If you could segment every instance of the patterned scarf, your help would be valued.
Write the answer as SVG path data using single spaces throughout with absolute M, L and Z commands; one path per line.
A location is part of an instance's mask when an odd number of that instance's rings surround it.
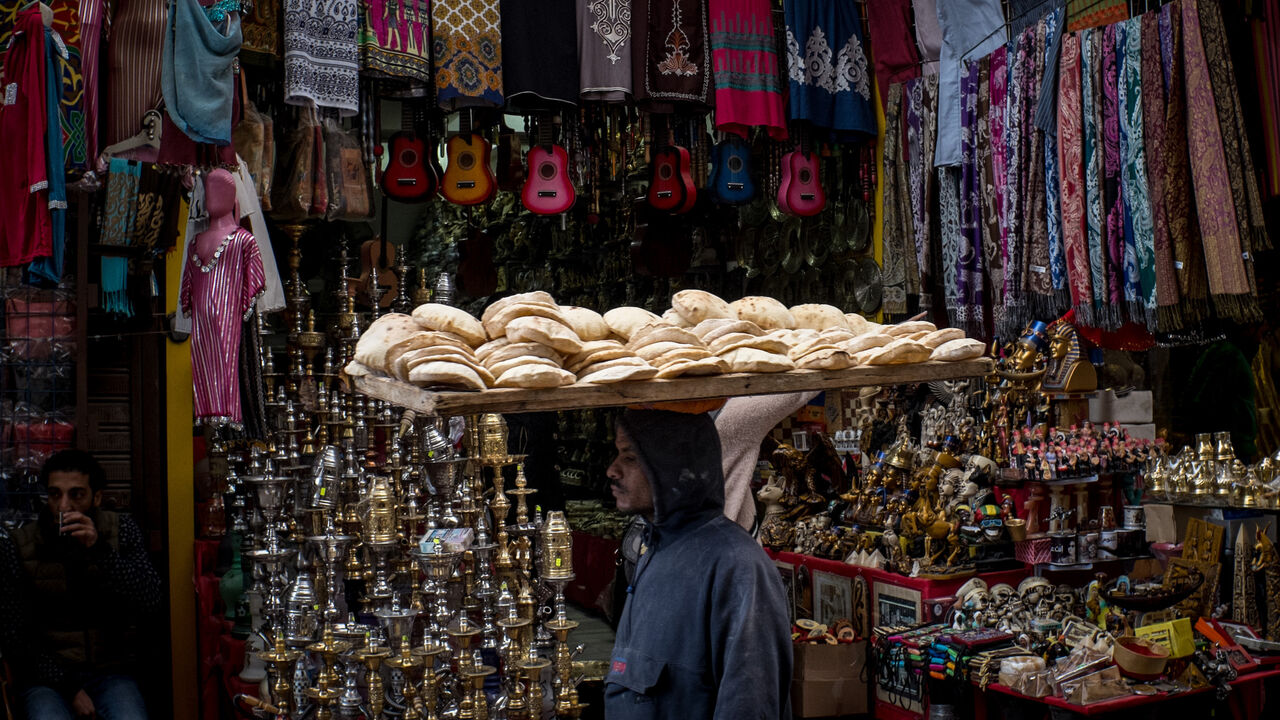
M 1266 193 L 1270 198 L 1280 194 L 1280 40 L 1280 0 L 1262 0 L 1259 12 L 1262 17 L 1251 23 L 1255 63 L 1256 85 L 1262 117 L 1264 152 L 1266 167 Z
M 1060 27 L 1063 10 L 1060 8 L 1046 17 L 1046 44 L 1044 81 L 1041 86 L 1036 113 L 1036 126 L 1044 131 L 1046 218 L 1051 279 L 1054 296 L 1054 315 L 1058 314 L 1070 305 L 1067 289 L 1067 272 L 1062 235 L 1060 201 L 1060 188 L 1057 127 L 1058 70 L 1063 34 Z M 1041 119 L 1048 112 L 1047 119 Z
M 883 310 L 886 314 L 899 315 L 907 313 L 907 294 L 905 264 L 909 234 L 904 226 L 899 195 L 906 193 L 907 188 L 898 186 L 898 166 L 902 164 L 901 151 L 903 86 L 899 82 L 888 87 L 885 109 L 885 134 L 882 146 L 883 182 Z
M 931 231 L 930 208 L 933 202 L 932 183 L 933 173 L 929 171 L 932 156 L 936 125 L 937 75 L 910 80 L 905 87 L 908 94 L 907 111 L 907 133 L 910 194 L 914 231 L 915 257 L 922 288 L 922 307 L 927 306 L 925 295 L 929 293 L 932 284 L 931 259 L 934 235 Z
M 963 241 L 960 222 L 960 167 L 941 167 L 937 168 L 939 201 L 938 206 L 940 234 L 942 273 L 945 305 L 947 309 L 950 325 L 954 327 L 965 327 L 964 320 L 959 313 L 961 305 L 958 280 L 960 261 L 960 247 Z
M 1129 95 L 1126 77 L 1127 23 L 1122 22 L 1115 24 L 1115 49 L 1117 76 L 1117 110 L 1119 117 L 1119 152 L 1121 167 L 1120 184 L 1123 255 L 1123 263 L 1125 311 L 1127 319 L 1141 323 L 1145 322 L 1140 297 L 1141 292 L 1137 266 L 1137 252 L 1133 221 L 1133 184 L 1130 179 L 1132 168 L 1129 111 Z
M 1225 71 L 1230 78 L 1230 57 L 1225 46 L 1218 43 L 1221 37 L 1206 43 L 1204 37 L 1216 37 L 1213 31 L 1202 34 L 1201 19 L 1215 16 L 1212 0 L 1205 4 L 1207 12 L 1199 13 L 1197 0 L 1185 0 L 1182 17 L 1187 95 L 1187 104 L 1197 110 L 1189 116 L 1188 140 L 1191 153 L 1191 165 L 1211 295 L 1217 313 L 1236 322 L 1252 322 L 1262 318 L 1256 299 L 1250 251 L 1250 227 L 1248 221 L 1238 216 L 1251 214 L 1244 203 L 1237 205 L 1235 194 L 1246 194 L 1241 182 L 1231 182 L 1234 175 L 1230 166 L 1238 161 L 1238 137 L 1232 142 L 1224 139 L 1239 130 L 1232 114 L 1236 112 L 1230 93 L 1224 92 L 1215 98 L 1212 79 L 1217 73 L 1210 66 L 1226 66 Z M 1211 27 L 1214 21 L 1210 20 L 1204 24 Z
M 1002 245 L 1004 273 L 999 305 L 994 311 L 997 334 L 1005 335 L 1011 328 L 1014 334 L 1019 330 L 1016 319 L 1022 312 L 1015 302 L 1021 290 L 1023 265 L 1022 257 L 1024 230 L 1020 213 L 1025 199 L 1025 189 L 1022 182 L 1025 178 L 1026 162 L 1022 125 L 1026 74 L 1034 71 L 1034 62 L 1028 67 L 1028 49 L 1025 33 L 1017 38 L 1010 64 L 1009 80 L 1005 119 L 1005 140 L 1008 151 L 1006 169 L 1007 174 L 1003 225 L 1008 228 Z
M 1102 187 L 1107 291 L 1102 317 L 1104 326 L 1114 329 L 1123 324 L 1125 314 L 1123 308 L 1124 262 L 1123 204 L 1120 194 L 1120 177 L 1122 173 L 1119 146 L 1119 132 L 1117 104 L 1116 39 L 1114 24 L 1106 26 L 1102 33 L 1102 92 L 1101 96 L 1103 167 Z
M 1050 269 L 1050 254 L 1046 214 L 1045 161 L 1044 132 L 1034 123 L 1043 73 L 1047 30 L 1045 21 L 1042 19 L 1024 33 L 1030 40 L 1028 60 L 1034 67 L 1034 71 L 1025 77 L 1026 88 L 1024 93 L 1022 125 L 1026 164 L 1025 169 L 1024 217 L 1026 244 L 1022 271 L 1027 308 L 1037 319 L 1048 319 L 1055 316 L 1054 294 Z M 1028 318 L 1024 315 L 1016 318 L 1017 327 L 1009 329 L 1015 331 L 1021 328 Z
M 101 240 L 103 245 L 131 246 L 137 217 L 137 202 L 142 166 L 137 162 L 113 157 L 110 161 L 105 206 L 105 215 Z M 132 318 L 133 310 L 127 294 L 128 258 L 122 255 L 103 254 L 100 261 L 102 308 L 109 313 Z
M 1094 326 L 1108 326 L 1106 309 L 1107 293 L 1103 204 L 1101 181 L 1103 169 L 1100 129 L 1100 83 L 1101 65 L 1100 61 L 1101 31 L 1086 28 L 1081 37 L 1082 73 L 1083 137 L 1085 200 L 1089 261 L 1091 280 Z
M 993 157 L 991 112 L 994 108 L 997 113 L 1002 109 L 991 101 L 991 76 L 990 67 L 992 56 L 986 56 L 978 61 L 977 122 L 975 126 L 975 157 L 981 205 L 978 217 L 981 235 L 982 260 L 985 268 L 991 268 L 993 260 L 998 265 L 1001 243 L 1000 217 L 997 206 L 993 173 Z M 997 278 L 1000 272 L 998 268 L 989 270 L 992 288 L 1000 287 Z
M 1061 182 L 1062 234 L 1071 302 L 1079 321 L 1086 326 L 1094 326 L 1090 257 L 1086 213 L 1083 111 L 1081 76 L 1082 58 L 1081 51 L 1082 39 L 1080 34 L 1072 33 L 1063 38 L 1059 68 L 1058 137 L 1059 166 Z
M 1145 153 L 1154 160 L 1146 167 L 1152 222 L 1152 242 L 1155 259 L 1155 330 L 1169 332 L 1182 328 L 1182 321 L 1179 306 L 1180 296 L 1168 223 L 1164 213 L 1164 169 L 1165 101 L 1165 89 L 1161 59 L 1159 17 L 1158 10 L 1141 15 L 1141 43 L 1146 52 L 1141 55 L 1141 97 Z
M 991 286 L 997 290 L 995 300 L 1000 296 L 1003 285 L 1003 249 L 1007 242 L 1009 227 L 1004 221 L 1008 183 L 1008 153 L 1005 110 L 1008 102 L 1008 46 L 1001 46 L 989 56 L 989 101 L 991 109 L 988 118 L 991 151 L 990 172 L 994 207 L 991 212 L 999 228 L 999 236 L 994 241 L 995 246 L 986 250 L 986 259 Z
M 1124 73 L 1124 84 L 1126 96 L 1125 111 L 1122 117 L 1122 130 L 1126 131 L 1129 144 L 1126 155 L 1125 193 L 1126 207 L 1131 217 L 1131 224 L 1135 243 L 1143 321 L 1150 330 L 1156 329 L 1157 288 L 1153 214 L 1149 192 L 1149 180 L 1145 152 L 1143 84 L 1144 61 L 1143 50 L 1144 18 L 1136 17 L 1127 22 Z M 1153 48 L 1149 54 L 1157 58 Z
M 1174 0 L 1161 9 L 1160 28 L 1160 41 L 1166 91 L 1165 120 L 1163 144 L 1164 154 L 1164 214 L 1173 247 L 1174 264 L 1181 298 L 1180 313 L 1184 328 L 1200 326 L 1208 317 L 1208 288 L 1197 207 L 1193 198 L 1190 159 L 1188 149 L 1187 98 L 1184 76 L 1182 45 L 1181 0 Z
M 968 62 L 961 77 L 961 155 L 960 178 L 960 226 L 961 236 L 958 257 L 957 294 L 960 304 L 956 311 L 956 317 L 968 334 L 981 334 L 984 320 L 982 262 L 981 188 L 979 180 L 977 147 L 978 137 L 978 97 L 980 64 L 977 60 Z

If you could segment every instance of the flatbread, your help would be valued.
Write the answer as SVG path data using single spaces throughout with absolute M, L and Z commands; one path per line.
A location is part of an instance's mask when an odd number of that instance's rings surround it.
M 565 365 L 566 369 L 576 373 L 585 368 L 600 362 L 625 358 L 635 358 L 635 354 L 621 345 L 617 345 L 613 347 L 603 347 L 587 351 L 574 356 Z
M 488 306 L 483 313 L 481 319 L 482 323 L 490 319 L 495 314 L 511 304 L 522 303 L 539 303 L 554 307 L 558 306 L 555 300 L 549 293 L 541 291 L 533 291 L 525 293 L 515 294 L 495 301 Z
M 724 300 L 713 294 L 705 291 L 691 289 L 677 292 L 672 296 L 672 308 L 687 321 L 694 325 L 710 318 L 734 318 L 735 314 Z
M 791 346 L 777 338 L 764 336 L 758 337 L 739 334 L 735 336 L 726 336 L 716 341 L 714 353 L 719 356 L 740 348 L 752 348 L 782 355 L 788 354 Z
M 372 323 L 358 339 L 353 358 L 368 368 L 381 371 L 386 367 L 385 358 L 387 351 L 397 343 L 422 330 L 410 315 L 391 313 L 380 317 Z
M 815 369 L 838 370 L 851 367 L 854 361 L 851 355 L 839 348 L 833 348 L 814 351 L 796 361 L 797 366 L 804 369 Z
M 569 323 L 559 308 L 543 304 L 525 303 L 513 303 L 493 314 L 490 319 L 482 323 L 485 331 L 489 339 L 505 336 L 508 323 L 517 318 L 533 316 L 547 318 L 568 326 Z
M 578 382 L 586 384 L 603 384 L 630 381 L 646 380 L 654 377 L 659 373 L 658 369 L 647 366 L 618 366 L 614 367 L 599 369 L 580 376 Z
M 384 363 L 386 372 L 392 374 L 396 364 L 403 355 L 411 351 L 428 347 L 439 346 L 451 347 L 463 351 L 468 355 L 472 354 L 471 346 L 461 337 L 453 333 L 445 332 L 420 330 L 409 337 L 397 343 L 387 350 Z
M 531 342 L 515 342 L 493 352 L 482 362 L 486 367 L 509 360 L 521 358 L 541 358 L 550 360 L 558 365 L 563 365 L 563 356 L 552 348 L 543 344 Z
M 701 347 L 683 346 L 681 348 L 669 351 L 649 361 L 653 366 L 661 368 L 672 362 L 686 360 L 700 360 L 712 357 L 711 353 Z
M 962 338 L 946 342 L 934 349 L 929 359 L 944 361 L 957 361 L 973 359 L 983 356 L 986 350 L 985 344 L 979 340 L 967 338 Z
M 482 323 L 465 311 L 454 307 L 437 303 L 426 303 L 415 308 L 412 315 L 414 320 L 425 329 L 450 332 L 459 335 L 473 348 L 478 347 L 486 342 L 487 338 Z
M 413 384 L 421 386 L 448 386 L 476 390 L 482 390 L 486 388 L 480 377 L 468 366 L 452 362 L 442 361 L 433 361 L 423 363 L 415 367 L 410 371 L 409 380 Z
M 344 372 L 351 377 L 362 377 L 371 375 L 372 371 L 362 363 L 353 360 L 344 367 Z
M 901 338 L 871 353 L 866 360 L 866 364 L 875 365 L 894 365 L 921 362 L 929 359 L 932 350 L 913 340 Z
M 560 310 L 567 325 L 584 341 L 600 341 L 608 338 L 611 331 L 603 316 L 591 309 L 575 306 L 561 306 Z
M 661 319 L 677 327 L 686 328 L 690 328 L 693 324 L 680 315 L 674 308 L 669 308 L 662 314 Z
M 705 344 L 709 344 L 719 338 L 731 333 L 739 333 L 754 336 L 760 336 L 765 334 L 765 331 L 753 322 L 742 320 L 734 320 L 714 328 L 710 328 L 700 336 Z M 697 334 L 695 327 L 695 334 Z
M 965 332 L 958 328 L 942 328 L 928 334 L 919 341 L 927 347 L 935 349 L 945 343 L 955 340 L 965 338 Z
M 656 377 L 660 379 L 668 379 L 687 375 L 692 376 L 700 376 L 722 374 L 728 370 L 728 365 L 720 358 L 711 357 L 701 360 L 680 360 L 669 364 L 659 370 Z
M 635 356 L 627 357 L 593 363 L 576 372 L 577 375 L 584 375 L 600 370 L 618 367 L 652 367 L 649 363 Z
M 514 341 L 527 342 L 536 342 L 551 347 L 565 356 L 579 353 L 582 349 L 582 342 L 569 326 L 547 318 L 527 316 L 514 319 L 507 326 L 505 334 Z
M 842 311 L 833 306 L 825 304 L 802 304 L 791 307 L 790 311 L 796 323 L 796 327 L 812 329 L 821 331 L 831 328 L 849 329 L 849 324 Z
M 468 367 L 474 372 L 486 386 L 491 386 L 494 382 L 494 377 L 491 372 L 478 364 L 472 359 L 457 352 L 450 353 L 446 353 L 408 357 L 402 364 L 404 368 L 404 375 L 400 378 L 406 381 L 410 381 L 413 369 L 418 366 L 428 362 L 451 362 Z M 428 348 L 413 352 L 426 352 L 434 349 Z
M 862 315 L 855 313 L 846 313 L 845 318 L 851 331 L 856 335 L 860 335 L 868 331 L 871 327 L 876 324 L 869 321 Z
M 696 335 L 689 330 L 673 326 L 662 326 L 654 324 L 649 324 L 637 331 L 628 343 L 628 347 L 634 350 L 660 342 L 672 342 L 701 347 L 703 346 L 703 341 Z
M 730 365 L 732 372 L 744 372 L 759 373 L 782 372 L 793 370 L 796 365 L 786 356 L 752 348 L 739 348 L 722 356 Z
M 657 315 L 647 310 L 638 307 L 624 306 L 604 312 L 603 318 L 613 332 L 628 341 L 634 332 L 644 325 L 654 320 L 660 319 Z
M 505 335 L 487 342 L 476 349 L 475 354 L 477 358 L 482 361 L 486 358 L 493 352 L 512 343 Z
M 933 323 L 925 321 L 909 321 L 885 326 L 884 333 L 896 337 L 904 337 L 920 331 L 931 332 L 937 329 Z
M 843 348 L 836 344 L 826 341 L 821 338 L 815 338 L 815 339 L 801 343 L 793 347 L 787 354 L 790 359 L 797 361 L 813 352 L 824 350 L 838 350 L 843 351 Z
M 857 337 L 843 344 L 843 348 L 848 352 L 855 355 L 860 352 L 885 346 L 895 339 L 885 334 L 865 334 Z
M 512 368 L 501 375 L 497 380 L 494 387 L 505 388 L 523 388 L 538 389 L 558 387 L 575 383 L 577 378 L 571 373 L 559 368 L 540 365 L 525 365 Z
M 683 343 L 669 342 L 660 342 L 642 347 L 635 350 L 636 355 L 645 360 L 650 361 L 668 352 L 689 347 L 693 347 Z
M 431 345 L 410 350 L 402 354 L 389 364 L 389 374 L 402 380 L 407 381 L 408 370 L 412 361 L 430 357 L 447 356 L 454 356 L 462 358 L 467 362 L 463 363 L 480 367 L 473 354 L 468 350 L 460 349 L 450 345 Z
M 558 363 L 550 359 L 539 357 L 526 357 L 522 356 L 487 365 L 488 370 L 497 378 L 513 367 L 518 367 L 522 365 L 541 365 L 551 367 L 562 367 Z
M 836 343 L 842 343 L 847 342 L 857 337 L 853 332 L 842 329 L 831 329 L 820 332 L 820 337 Z
M 790 329 L 796 327 L 796 322 L 794 317 L 786 306 L 773 298 L 762 296 L 748 296 L 729 304 L 737 318 L 753 322 L 763 329 Z

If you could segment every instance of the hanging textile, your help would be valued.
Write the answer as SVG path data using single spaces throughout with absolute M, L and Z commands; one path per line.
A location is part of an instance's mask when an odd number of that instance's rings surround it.
M 678 104 L 691 104 L 704 108 L 711 103 L 712 78 L 708 36 L 707 4 L 698 0 L 633 0 L 631 13 L 632 33 L 634 38 L 632 64 L 634 99 L 652 112 L 669 112 Z
M 717 129 L 747 138 L 752 127 L 763 127 L 772 139 L 781 140 L 787 139 L 786 117 L 771 6 L 768 0 L 710 0 L 710 33 L 715 92 L 715 121 Z
M 1056 311 L 1050 268 L 1050 256 L 1046 214 L 1045 180 L 1043 170 L 1046 164 L 1044 133 L 1035 123 L 1039 92 L 1043 78 L 1047 27 L 1043 17 L 1025 32 L 1031 41 L 1027 60 L 1034 65 L 1034 71 L 1026 75 L 1021 125 L 1026 149 L 1024 204 L 1025 250 L 1022 270 L 1023 286 L 1019 289 L 1025 299 L 1023 303 L 1024 313 L 1015 317 L 1016 325 L 1006 328 L 1010 335 L 1020 331 L 1028 320 L 1054 317 Z
M 936 0 L 911 0 L 913 11 L 913 21 L 916 45 L 923 63 L 921 69 L 922 73 L 926 75 L 936 75 L 939 69 L 938 65 L 943 41 L 942 33 L 938 20 Z
M 1045 69 L 1039 92 L 1039 97 L 1035 114 L 1035 124 L 1051 136 L 1056 134 L 1058 87 L 1057 77 L 1062 39 L 1066 31 L 1063 17 L 1064 9 L 1061 5 L 1057 9 L 1047 14 L 1044 19 L 1046 24 L 1046 40 Z
M 904 82 L 920 74 L 920 57 L 911 35 L 910 0 L 867 0 L 867 23 L 870 36 L 877 85 L 881 90 L 881 101 L 885 102 L 885 89 L 895 82 Z
M 1115 24 L 1101 28 L 1101 86 L 1100 107 L 1101 111 L 1102 183 L 1104 260 L 1106 272 L 1107 290 L 1102 318 L 1106 329 L 1116 329 L 1123 324 L 1125 313 L 1123 309 L 1124 265 L 1123 205 L 1120 195 L 1120 177 L 1122 173 L 1119 148 L 1119 120 L 1117 110 L 1117 89 Z
M 993 290 L 1001 288 L 1001 230 L 1000 213 L 996 204 L 995 181 L 993 174 L 994 151 L 993 136 L 996 129 L 1003 127 L 1003 102 L 993 102 L 991 92 L 994 81 L 991 70 L 994 54 L 978 60 L 978 83 L 975 152 L 980 205 L 978 216 L 981 235 L 981 260 Z M 992 122 L 992 112 L 998 114 L 999 122 Z M 998 83 L 1003 89 L 1004 83 L 1003 76 Z
M 960 187 L 960 168 L 955 167 L 936 168 L 938 185 L 940 237 L 942 275 L 945 306 L 948 312 L 949 324 L 955 327 L 964 327 L 964 321 L 959 315 L 959 310 L 963 303 L 959 290 L 960 249 L 964 241 L 961 226 L 961 217 L 959 191 Z
M 58 63 L 59 59 L 66 60 L 67 49 L 52 28 L 45 28 L 46 80 L 46 104 L 47 120 L 45 142 L 48 181 L 48 204 L 51 232 L 50 237 L 51 251 L 48 256 L 35 259 L 28 268 L 28 279 L 35 282 L 55 285 L 62 279 L 64 255 L 67 200 L 65 183 L 66 175 L 62 142 L 61 108 L 62 86 Z
M 1262 0 L 1259 4 L 1261 17 L 1253 21 L 1251 25 L 1255 65 L 1254 72 L 1262 117 L 1263 141 L 1266 169 L 1266 185 L 1264 189 L 1268 197 L 1280 196 L 1280 0 Z
M 116 0 L 102 25 L 110 31 L 110 42 L 106 42 L 107 70 L 103 73 L 105 84 L 101 97 L 106 116 L 103 136 L 99 145 L 105 147 L 118 143 L 138 133 L 145 113 L 159 108 L 163 99 L 161 72 L 165 43 L 155 41 L 164 36 L 168 20 L 168 0 Z
M 883 187 L 884 196 L 882 221 L 883 237 L 882 309 L 888 315 L 902 315 L 908 311 L 907 296 L 906 260 L 909 255 L 907 248 L 911 236 L 904 225 L 905 218 L 901 212 L 900 195 L 907 193 L 909 189 L 898 186 L 898 168 L 901 164 L 903 84 L 895 83 L 887 88 L 885 114 L 885 133 L 882 147 Z
M 1101 112 L 1101 50 L 1102 30 L 1088 29 L 1081 34 L 1082 76 L 1084 174 L 1090 272 L 1093 297 L 1093 327 L 1112 327 L 1107 306 L 1107 287 L 1105 233 L 1105 217 L 1103 209 L 1103 146 Z
M 1092 28 L 1124 20 L 1128 15 L 1128 8 L 1126 0 L 1070 0 L 1067 7 L 1068 17 L 1068 30 L 1074 31 L 1088 28 Z
M 862 32 L 862 25 L 857 4 L 814 0 L 795 0 L 785 5 L 791 118 L 798 120 L 808 120 L 818 127 L 829 128 L 843 134 L 874 136 L 877 132 L 876 117 L 870 102 L 872 95 L 871 80 Z
M 1125 159 L 1124 194 L 1137 267 L 1141 320 L 1136 312 L 1130 314 L 1136 322 L 1142 322 L 1151 330 L 1156 329 L 1156 267 L 1154 225 L 1149 190 L 1149 179 L 1146 160 L 1145 118 L 1143 96 L 1143 17 L 1136 17 L 1126 22 L 1123 79 L 1124 111 L 1121 116 L 1122 139 L 1126 140 Z M 1126 242 L 1128 246 L 1130 236 L 1127 229 Z M 1152 49 L 1151 54 L 1153 58 L 1159 55 Z
M 1167 97 L 1165 106 L 1164 135 L 1163 206 L 1173 248 L 1173 257 L 1181 300 L 1179 311 L 1185 327 L 1200 326 L 1208 317 L 1208 283 L 1197 206 L 1193 193 L 1188 137 L 1187 108 L 1188 97 L 1184 77 L 1181 0 L 1174 0 L 1160 9 L 1160 45 Z
M 361 15 L 359 48 L 361 69 L 370 75 L 429 82 L 431 75 L 431 33 L 430 0 L 365 0 L 359 4 Z
M 969 335 L 982 335 L 984 322 L 982 260 L 982 245 L 983 229 L 980 217 L 982 192 L 979 179 L 977 143 L 979 139 L 978 124 L 979 62 L 975 60 L 966 63 L 965 71 L 961 78 L 961 151 L 959 204 L 960 208 L 960 245 L 957 252 L 957 293 L 959 305 L 951 313 L 955 320 L 953 325 L 964 329 Z
M 1062 16 L 1063 10 L 1060 8 L 1046 17 L 1046 51 L 1044 57 L 1044 75 L 1040 88 L 1035 117 L 1035 126 L 1043 132 L 1044 157 L 1045 213 L 1051 283 L 1053 290 L 1053 314 L 1059 314 L 1072 306 L 1067 287 L 1067 270 L 1062 233 L 1062 223 L 1057 120 L 1058 70 L 1063 35 Z
M 578 56 L 575 23 L 575 0 L 542 0 L 538 2 L 523 0 L 501 0 L 501 15 L 503 66 L 503 91 L 509 111 L 539 110 L 577 103 L 579 94 Z
M 1002 45 L 989 56 L 989 91 L 990 107 L 988 122 L 991 150 L 991 199 L 994 206 L 991 211 L 998 226 L 998 236 L 993 239 L 994 247 L 984 247 L 985 261 L 993 293 L 993 303 L 998 302 L 1003 294 L 1004 255 L 1010 229 L 1006 221 L 1008 197 L 1008 158 L 1009 152 L 1006 114 L 1009 97 L 1008 88 L 1010 69 L 1008 63 L 1009 47 Z
M 1005 112 L 1005 142 L 1008 149 L 1006 161 L 1006 185 L 1003 224 L 1009 228 L 1003 239 L 1002 252 L 1003 275 L 994 316 L 997 333 L 1003 335 L 1011 329 L 1017 334 L 1017 318 L 1025 312 L 1025 298 L 1022 294 L 1024 265 L 1023 256 L 1028 237 L 1023 226 L 1026 197 L 1026 181 L 1029 158 L 1025 155 L 1028 144 L 1023 136 L 1024 101 L 1027 87 L 1026 76 L 1034 72 L 1034 62 L 1028 58 L 1032 49 L 1027 34 L 1023 33 L 1016 38 L 1010 47 L 1008 93 Z
M 280 19 L 280 4 L 271 2 L 253 2 L 251 10 L 242 12 L 243 49 L 250 52 L 262 53 L 278 59 L 281 54 Z
M 109 164 L 109 171 L 104 209 L 104 217 L 100 242 L 107 246 L 124 247 L 132 245 L 137 215 L 137 203 L 141 174 L 141 163 L 112 157 Z M 100 260 L 102 305 L 105 312 L 131 318 L 134 312 L 128 296 L 127 284 L 129 261 L 124 255 L 104 254 Z
M 1191 153 L 1191 167 L 1211 297 L 1217 314 L 1236 322 L 1252 322 L 1262 318 L 1256 300 L 1250 251 L 1250 226 L 1237 215 L 1249 213 L 1245 204 L 1236 205 L 1233 196 L 1245 189 L 1232 182 L 1230 153 L 1239 149 L 1224 138 L 1237 130 L 1228 92 L 1215 97 L 1210 66 L 1226 64 L 1230 72 L 1230 60 L 1225 47 L 1204 41 L 1201 19 L 1212 15 L 1212 11 L 1200 12 L 1200 8 L 1209 6 L 1193 0 L 1184 0 L 1181 19 L 1188 105 L 1197 111 L 1189 113 L 1188 142 Z
M 1154 255 L 1155 316 L 1153 328 L 1164 333 L 1181 328 L 1182 322 L 1178 309 L 1180 296 L 1168 224 L 1164 211 L 1164 147 L 1165 87 L 1160 48 L 1159 10 L 1140 15 L 1142 53 L 1141 58 L 1141 106 L 1145 156 L 1153 160 L 1146 165 L 1148 194 L 1152 224 L 1152 247 Z
M 931 273 L 933 238 L 930 210 L 934 196 L 931 190 L 933 173 L 929 170 L 936 127 L 936 99 L 937 75 L 932 75 L 921 78 L 914 78 L 906 83 L 907 103 L 907 153 L 916 263 L 921 281 L 922 294 L 921 307 L 927 307 L 932 298 L 923 297 L 930 292 L 933 277 Z
M 196 0 L 171 0 L 161 72 L 161 84 L 167 113 L 175 125 L 193 141 L 225 146 L 231 143 L 235 81 L 234 68 L 242 40 L 238 13 L 224 14 L 222 23 L 215 24 Z
M 1117 76 L 1117 97 L 1119 160 L 1121 165 L 1120 182 L 1121 218 L 1121 232 L 1123 256 L 1123 292 L 1125 303 L 1124 311 L 1127 319 L 1140 323 L 1145 322 L 1141 305 L 1140 277 L 1138 277 L 1136 239 L 1134 233 L 1130 175 L 1130 128 L 1127 113 L 1129 102 L 1126 76 L 1127 68 L 1126 62 L 1127 26 L 1125 22 L 1115 23 L 1115 61 Z
M 338 109 L 342 116 L 355 115 L 359 109 L 359 51 L 357 43 L 358 17 L 355 0 L 286 0 L 284 7 L 285 84 L 285 103 Z M 435 7 L 440 8 L 446 4 L 438 2 Z
M 1065 34 L 1062 45 L 1059 70 L 1058 135 L 1059 167 L 1061 184 L 1062 239 L 1067 267 L 1067 277 L 1072 306 L 1081 324 L 1094 326 L 1091 266 L 1087 222 L 1082 79 L 1082 38 L 1079 33 Z
M 48 122 L 45 35 L 39 7 L 32 7 L 20 12 L 14 25 L 11 43 L 3 58 L 3 102 L 0 106 L 0 135 L 7 143 L 5 162 L 0 163 L 0 267 L 23 265 L 52 253 L 52 226 L 48 209 L 49 195 L 48 161 L 45 136 Z
M 938 120 L 938 136 L 935 152 L 935 166 L 959 165 L 961 159 L 960 136 L 960 99 L 959 84 L 963 72 L 962 61 L 979 58 L 989 54 L 1004 43 L 1003 29 L 1004 23 L 1000 0 L 937 0 L 937 15 L 943 38 L 941 53 Z
M 580 95 L 583 99 L 614 102 L 624 102 L 632 92 L 632 10 L 630 0 L 577 0 L 577 28 Z

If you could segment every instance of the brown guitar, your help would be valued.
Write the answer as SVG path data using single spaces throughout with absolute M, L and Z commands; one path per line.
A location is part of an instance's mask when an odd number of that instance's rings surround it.
M 396 261 L 396 247 L 386 240 L 387 234 L 386 203 L 384 198 L 381 216 L 381 231 L 378 236 L 363 243 L 361 247 L 361 274 L 356 282 L 357 299 L 372 306 L 371 290 L 376 287 L 381 294 L 377 297 L 379 308 L 388 308 L 395 299 L 399 290 L 400 279 L 394 268 Z

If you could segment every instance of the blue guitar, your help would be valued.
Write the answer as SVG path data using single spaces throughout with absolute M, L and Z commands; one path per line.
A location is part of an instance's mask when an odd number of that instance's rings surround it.
M 713 198 L 718 203 L 732 205 L 746 204 L 752 200 L 757 192 L 751 176 L 749 146 L 741 139 L 732 135 L 714 146 L 712 153 L 712 170 L 708 182 Z

